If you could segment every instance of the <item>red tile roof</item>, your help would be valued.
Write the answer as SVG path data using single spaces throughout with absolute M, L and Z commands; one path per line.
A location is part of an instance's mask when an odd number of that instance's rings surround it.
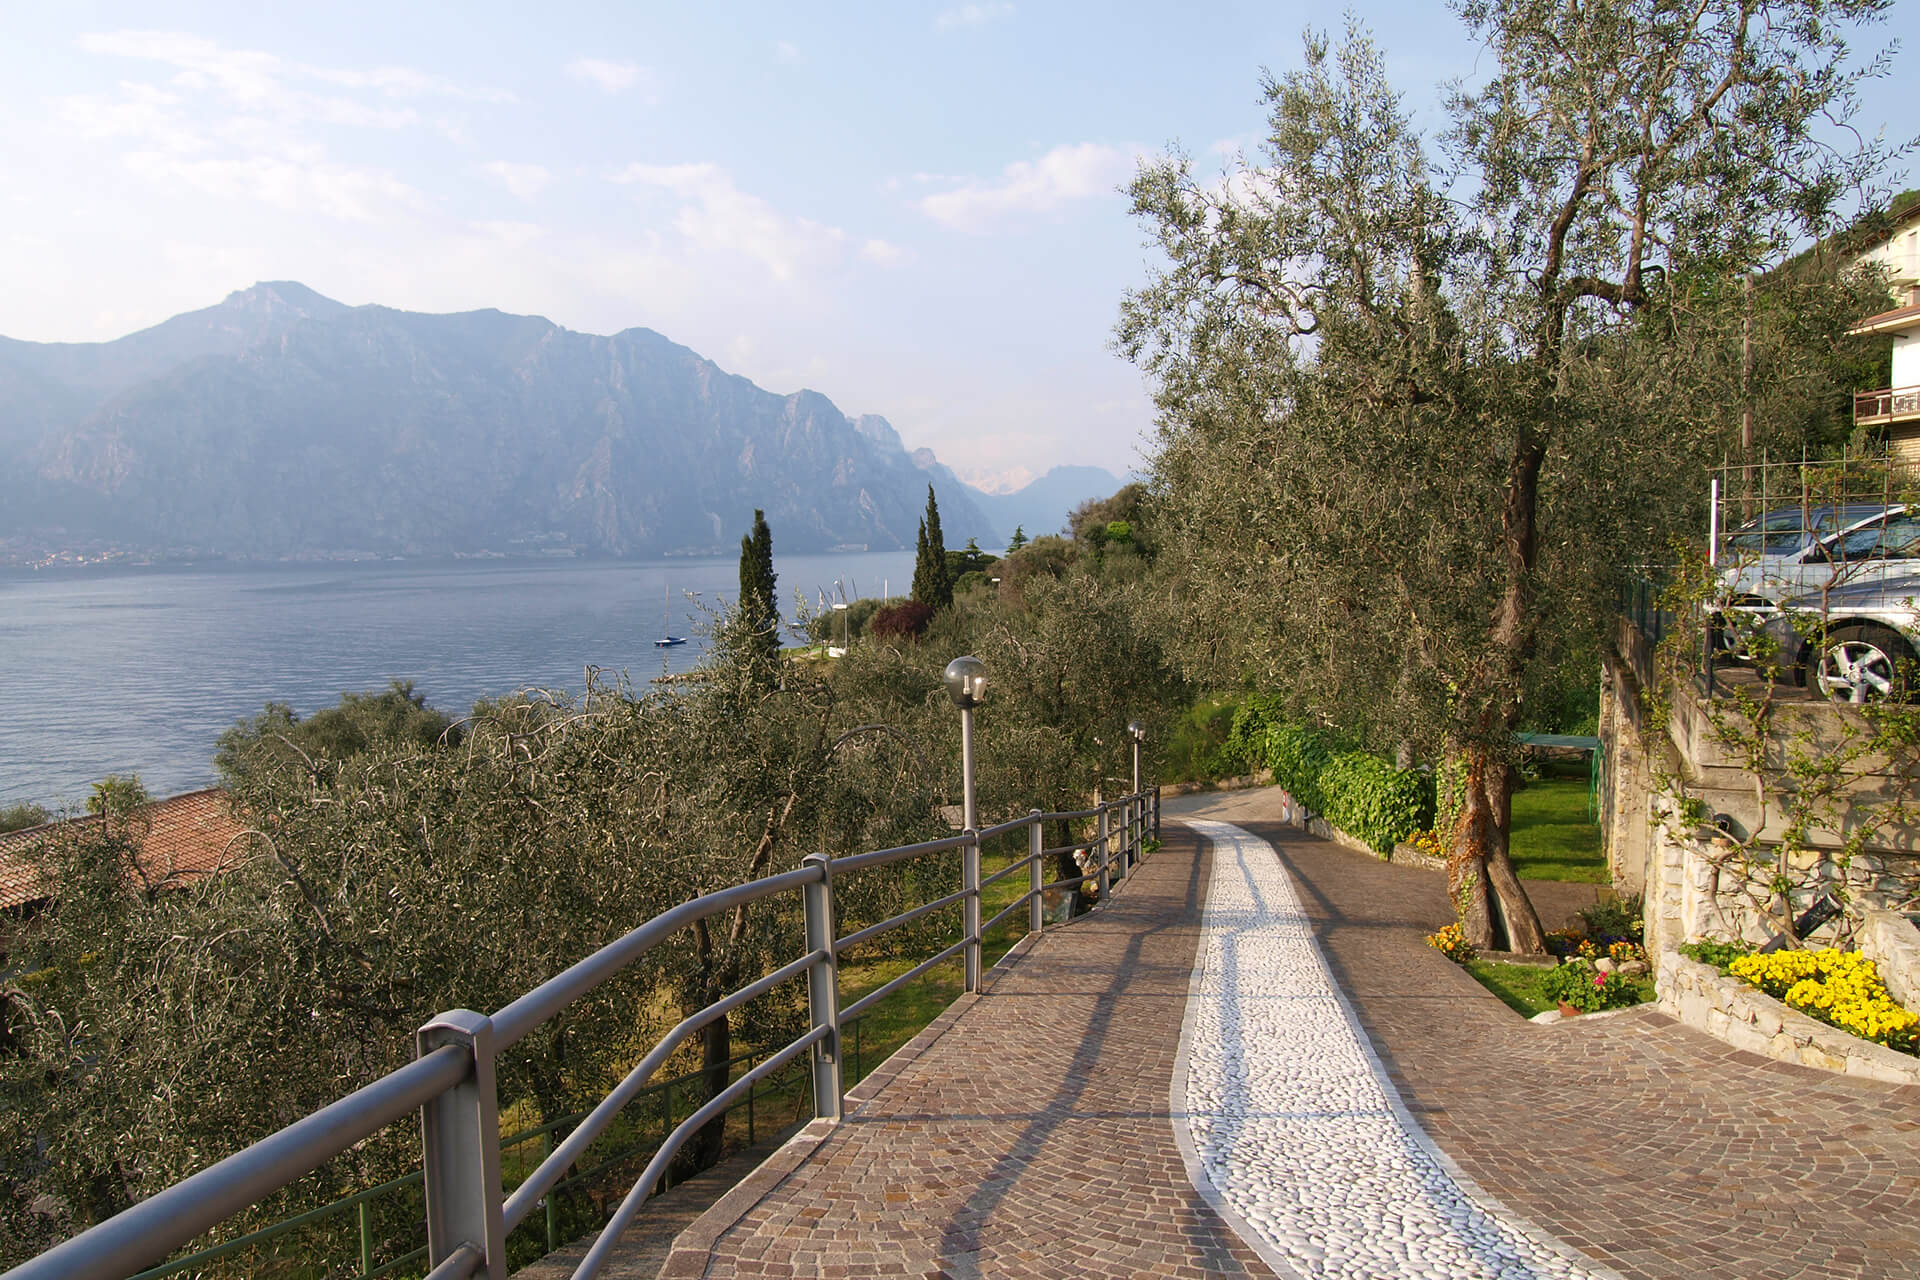
M 213 788 L 180 795 L 142 806 L 138 812 L 148 825 L 137 857 L 150 883 L 201 876 L 230 865 L 239 851 L 234 844 L 249 828 L 232 816 L 229 797 L 223 789 Z M 27 850 L 72 823 L 98 823 L 99 817 L 83 817 L 0 835 L 0 909 L 16 907 L 52 896 L 26 855 Z
M 1920 305 L 1911 305 L 1879 313 L 1856 322 L 1848 331 L 1849 336 L 1859 336 L 1886 332 L 1920 326 Z

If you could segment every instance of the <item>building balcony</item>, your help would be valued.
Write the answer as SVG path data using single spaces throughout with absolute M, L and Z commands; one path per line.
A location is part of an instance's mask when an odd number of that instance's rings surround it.
M 1893 424 L 1920 420 L 1920 385 L 1883 389 L 1857 394 L 1854 399 L 1854 421 L 1856 426 Z

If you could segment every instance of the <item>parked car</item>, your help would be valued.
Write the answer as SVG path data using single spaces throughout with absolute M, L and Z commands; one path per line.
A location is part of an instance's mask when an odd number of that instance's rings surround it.
M 1745 562 L 1759 557 L 1773 558 L 1793 556 L 1805 550 L 1815 541 L 1831 532 L 1852 527 L 1879 515 L 1887 506 L 1877 503 L 1851 503 L 1803 507 L 1798 505 L 1771 510 L 1722 535 L 1720 554 L 1725 559 Z
M 1888 579 L 1920 578 L 1920 511 L 1897 504 L 1889 506 L 1822 508 L 1838 514 L 1861 509 L 1869 513 L 1821 536 L 1800 535 L 1790 531 L 1735 533 L 1726 544 L 1731 553 L 1721 559 L 1721 595 L 1735 605 L 1772 604 L 1823 590 Z M 1762 549 L 1750 552 L 1733 550 L 1758 538 Z M 1765 551 L 1767 537 L 1774 536 L 1780 551 Z M 1799 546 L 1785 550 L 1788 538 L 1802 537 Z
M 1777 654 L 1768 661 L 1776 676 L 1798 685 L 1811 685 L 1831 701 L 1858 704 L 1903 697 L 1920 686 L 1920 581 L 1890 584 L 1885 580 L 1844 585 L 1780 602 L 1760 626 L 1777 644 Z
M 1815 508 L 1804 514 L 1797 508 L 1768 514 L 1736 531 L 1724 544 L 1714 601 L 1708 607 L 1716 651 L 1739 658 L 1745 658 L 1753 631 L 1765 624 L 1782 602 L 1855 587 L 1908 586 L 1920 590 L 1920 506 L 1856 504 Z M 1823 536 L 1816 536 L 1824 521 L 1828 528 L 1847 516 L 1854 518 Z

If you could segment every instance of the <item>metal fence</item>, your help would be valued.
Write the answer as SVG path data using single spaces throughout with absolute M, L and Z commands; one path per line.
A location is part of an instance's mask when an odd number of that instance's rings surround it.
M 7 1272 L 4 1280 L 123 1280 L 393 1123 L 419 1114 L 427 1250 L 421 1259 L 430 1280 L 506 1276 L 506 1235 L 533 1213 L 684 1042 L 703 1027 L 788 983 L 807 980 L 808 1029 L 759 1061 L 670 1129 L 573 1274 L 579 1280 L 596 1276 L 683 1144 L 785 1066 L 805 1058 L 811 1065 L 814 1116 L 838 1121 L 844 1108 L 843 1027 L 943 961 L 962 959 L 966 992 L 980 990 L 982 936 L 1025 907 L 1029 933 L 1043 931 L 1043 895 L 1097 880 L 1097 903 L 1106 905 L 1113 882 L 1129 875 L 1161 827 L 1157 786 L 1084 810 L 1030 815 L 949 838 L 835 858 L 814 853 L 796 869 L 696 898 L 657 916 L 492 1014 L 453 1009 L 418 1030 L 416 1060 Z M 651 1048 L 612 1091 L 568 1132 L 510 1194 L 503 1186 L 495 1061 L 502 1052 L 632 965 L 680 930 L 717 913 L 785 895 L 799 896 L 804 939 L 800 956 L 684 1019 Z M 834 880 L 875 867 L 958 852 L 962 889 L 841 937 L 834 927 Z M 841 1007 L 837 963 L 842 952 L 953 905 L 961 908 L 960 938 L 889 982 Z M 1091 820 L 1097 823 L 1089 873 L 1048 883 L 1042 870 L 1046 859 L 1080 847 L 1043 848 L 1045 822 Z M 982 879 L 981 844 L 1025 830 L 1028 853 Z M 981 921 L 981 891 L 1026 869 L 1028 888 L 992 918 Z M 393 1188 L 383 1185 L 349 1198 L 355 1204 Z M 507 1141 L 547 1135 L 550 1125 Z

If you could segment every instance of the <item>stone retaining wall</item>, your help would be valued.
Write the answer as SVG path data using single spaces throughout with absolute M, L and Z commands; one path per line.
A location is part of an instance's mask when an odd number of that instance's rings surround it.
M 1741 1049 L 1774 1059 L 1895 1083 L 1920 1084 L 1920 1059 L 1848 1034 L 1796 1011 L 1740 979 L 1724 976 L 1715 968 L 1670 951 L 1660 955 L 1657 981 L 1658 1007 L 1672 1017 Z
M 1858 941 L 1861 952 L 1874 961 L 1880 977 L 1894 999 L 1909 1009 L 1920 1010 L 1920 931 L 1906 915 L 1890 910 L 1870 909 L 1866 913 Z

